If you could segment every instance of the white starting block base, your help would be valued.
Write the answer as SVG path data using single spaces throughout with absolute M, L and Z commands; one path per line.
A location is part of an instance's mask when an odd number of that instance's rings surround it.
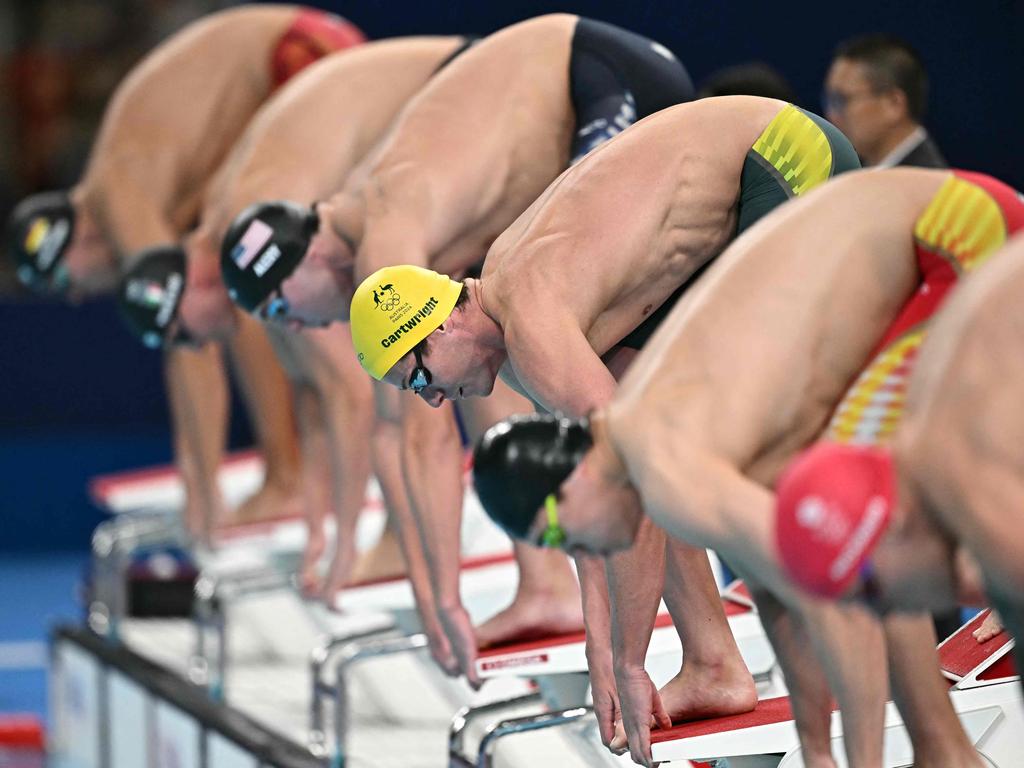
M 396 616 L 404 612 L 412 632 L 415 614 L 412 592 L 406 579 L 399 579 L 346 590 L 341 600 L 342 614 L 312 609 L 289 587 L 275 581 L 251 591 L 235 588 L 224 602 L 229 662 L 223 687 L 227 703 L 292 742 L 305 746 L 309 730 L 311 705 L 310 652 L 324 634 L 352 635 L 395 626 Z M 346 751 L 349 765 L 435 766 L 444 763 L 447 753 L 447 727 L 454 712 L 471 700 L 472 693 L 464 683 L 445 678 L 424 651 L 360 661 L 346 673 L 349 732 Z M 284 519 L 219 530 L 216 551 L 198 554 L 204 576 L 221 585 L 255 573 L 279 573 L 294 566 L 307 538 L 304 520 Z M 462 585 L 471 613 L 477 621 L 511 600 L 517 581 L 509 540 L 485 517 L 474 494 L 466 494 L 463 523 L 464 558 L 472 564 Z M 161 468 L 96 479 L 91 488 L 96 502 L 118 514 L 141 514 L 179 508 L 184 499 L 180 480 L 172 469 Z M 121 623 L 121 637 L 128 648 L 186 680 L 197 634 L 189 620 L 128 620 Z M 230 459 L 220 471 L 220 484 L 230 504 L 254 492 L 262 481 L 262 463 L 252 455 Z M 379 489 L 371 482 L 357 532 L 357 550 L 366 550 L 377 540 L 384 525 Z M 328 750 L 333 752 L 333 728 L 327 728 Z M 333 683 L 334 665 L 328 665 L 326 683 Z M 327 702 L 326 723 L 334 722 L 331 704 Z
M 463 682 L 446 678 L 423 651 L 372 659 L 353 666 L 347 676 L 349 730 L 346 750 L 349 766 L 380 766 L 384 768 L 431 768 L 445 763 L 447 752 L 447 727 L 454 712 L 471 700 L 473 694 Z M 276 628 L 277 637 L 253 636 L 252 626 L 233 626 L 232 641 L 238 645 L 227 673 L 225 703 L 296 745 L 305 745 L 308 737 L 311 687 L 306 640 L 314 634 L 308 624 L 300 634 L 295 627 Z M 123 641 L 128 648 L 185 678 L 188 655 L 193 651 L 194 629 L 186 620 L 132 620 L 123 622 Z M 260 601 L 268 614 L 281 609 L 287 599 L 279 593 L 266 593 L 252 598 L 251 607 L 258 610 Z M 328 724 L 334 720 L 329 701 L 326 710 Z M 328 749 L 334 750 L 333 733 L 328 732 Z M 303 616 L 301 611 L 289 613 L 288 620 Z M 288 641 L 297 643 L 288 649 Z
M 296 570 L 307 539 L 307 523 L 301 518 L 282 518 L 230 526 L 216 531 L 216 552 L 198 551 L 196 555 L 202 570 L 215 577 L 267 568 L 289 571 Z M 89 493 L 95 504 L 113 514 L 171 513 L 182 508 L 185 501 L 184 487 L 178 472 L 171 466 L 160 466 L 98 476 L 90 480 Z M 467 487 L 463 512 L 462 536 L 464 557 L 473 559 L 511 551 L 509 540 L 484 513 L 474 492 Z M 218 470 L 218 483 L 230 510 L 261 488 L 265 469 L 262 460 L 255 452 L 242 452 L 230 455 Z M 356 528 L 357 551 L 366 551 L 379 539 L 385 524 L 381 489 L 372 477 L 367 487 L 365 504 Z M 335 534 L 333 517 L 328 516 L 324 526 L 328 553 Z

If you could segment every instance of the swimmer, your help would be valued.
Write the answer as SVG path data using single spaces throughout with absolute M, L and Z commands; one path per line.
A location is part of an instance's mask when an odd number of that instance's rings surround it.
M 135 263 L 142 249 L 174 245 L 193 226 L 210 179 L 254 112 L 279 84 L 318 57 L 363 42 L 360 30 L 337 16 L 298 6 L 243 6 L 208 16 L 185 27 L 146 56 L 119 85 L 106 110 L 84 176 L 71 190 L 30 196 L 19 204 L 9 222 L 10 247 L 20 280 L 35 289 L 77 301 L 114 290 L 123 269 Z M 227 380 L 218 350 L 180 350 L 167 355 L 165 367 L 172 418 L 176 461 L 186 486 L 185 522 L 194 535 L 208 539 L 213 524 L 226 521 L 214 475 L 223 453 L 227 414 Z M 253 412 L 268 472 L 263 489 L 242 505 L 238 519 L 257 519 L 282 514 L 297 494 L 297 455 L 285 381 L 262 334 L 252 332 L 238 338 L 230 353 L 235 360 L 256 366 L 247 378 L 261 383 L 251 393 L 262 405 Z
M 9 225 L 13 232 L 46 225 L 46 235 L 16 240 L 11 244 L 19 279 L 34 289 L 66 295 L 71 301 L 107 293 L 115 288 L 123 268 L 140 249 L 177 242 L 197 218 L 204 190 L 247 122 L 274 89 L 311 61 L 311 52 L 319 56 L 363 42 L 362 32 L 337 16 L 299 6 L 251 5 L 214 13 L 189 25 L 154 49 L 120 83 L 107 107 L 83 177 L 71 190 L 29 196 L 16 207 Z M 308 55 L 296 57 L 301 48 Z
M 157 334 L 165 344 L 182 332 L 195 340 L 228 339 L 238 324 L 259 322 L 237 309 L 230 299 L 221 274 L 220 244 L 234 217 L 258 201 L 279 198 L 309 201 L 325 198 L 341 187 L 350 172 L 383 135 L 402 106 L 467 42 L 461 37 L 410 37 L 369 43 L 343 55 L 324 58 L 293 79 L 259 111 L 227 159 L 208 196 L 197 228 L 184 242 L 181 257 L 183 272 L 174 267 L 160 276 L 160 283 L 177 274 L 185 288 L 163 324 L 155 312 L 135 306 L 125 290 L 120 299 L 136 313 L 136 334 Z M 310 532 L 300 578 L 304 593 L 333 604 L 336 593 L 348 582 L 406 572 L 391 525 L 378 547 L 359 560 L 355 551 L 355 525 L 363 505 L 372 456 L 367 444 L 374 420 L 371 389 L 357 364 L 347 328 L 339 327 L 292 332 L 277 322 L 268 322 L 265 328 L 293 387 L 305 477 L 302 485 Z M 422 554 L 410 553 L 407 557 L 419 605 L 426 606 L 424 627 L 434 638 L 444 638 L 436 623 Z M 325 578 L 319 575 L 318 563 L 325 548 L 323 522 L 329 509 L 336 518 L 335 552 Z M 377 468 L 389 509 L 400 516 L 406 508 L 393 490 L 392 473 Z M 288 312 L 278 303 L 262 315 L 267 321 L 278 320 Z M 238 277 L 247 254 L 243 251 L 225 266 Z M 259 290 L 258 284 L 234 282 L 235 291 Z M 279 206 L 277 217 L 296 215 L 297 207 Z M 275 268 L 285 267 L 289 254 L 284 253 Z
M 555 493 L 558 521 L 551 536 L 565 546 L 607 553 L 630 545 L 644 513 L 674 538 L 715 549 L 735 568 L 782 599 L 779 605 L 757 590 L 762 619 L 786 672 L 806 758 L 831 766 L 827 725 L 831 702 L 822 674 L 807 658 L 805 632 L 831 655 L 825 671 L 842 706 L 849 764 L 874 766 L 880 759 L 884 681 L 873 680 L 872 654 L 882 654 L 881 639 L 864 612 L 849 610 L 844 617 L 801 599 L 781 573 L 772 539 L 773 482 L 787 461 L 825 430 L 834 411 L 837 427 L 874 436 L 891 428 L 891 418 L 858 420 L 899 407 L 890 390 L 849 386 L 865 368 L 879 380 L 874 354 L 935 306 L 928 303 L 954 272 L 940 259 L 921 255 L 964 237 L 969 244 L 986 232 L 988 218 L 956 214 L 1003 209 L 1011 223 L 1024 207 L 1008 187 L 982 175 L 906 169 L 849 174 L 776 211 L 735 242 L 683 298 L 627 374 L 607 406 L 595 408 L 587 421 L 547 421 L 537 437 L 533 426 L 501 425 L 477 452 L 476 479 L 481 497 L 506 528 L 537 542 L 551 525 L 543 499 Z M 888 631 L 894 687 L 920 760 L 958 758 L 977 765 L 973 748 L 961 731 L 944 690 L 920 682 L 938 679 L 930 621 L 923 616 Z M 473 306 L 448 320 L 443 334 L 428 339 L 438 352 L 435 379 L 448 386 L 447 370 L 471 344 L 480 356 L 494 334 L 508 355 L 504 370 L 522 377 L 529 360 L 519 363 L 519 345 L 542 308 L 555 305 L 555 292 L 535 280 L 531 307 L 505 322 L 508 288 L 493 300 L 486 268 L 479 286 L 470 285 L 470 294 L 489 314 L 472 319 Z M 515 478 L 530 467 L 549 474 L 545 482 L 513 483 L 502 455 L 508 447 L 521 457 Z M 634 759 L 650 760 L 643 723 L 628 739 Z M 593 344 L 616 318 L 610 311 L 594 318 L 588 338 Z M 579 379 L 588 375 L 578 362 L 549 363 L 550 370 Z M 883 363 L 898 365 L 914 347 L 898 344 Z M 911 234 L 925 221 L 926 247 L 914 251 Z M 999 245 L 983 237 L 972 257 L 980 259 Z M 783 610 L 785 604 L 801 608 L 799 616 Z M 466 327 L 487 329 L 472 338 Z M 480 450 L 492 458 L 486 472 Z
M 991 601 L 1000 613 L 974 634 L 980 643 L 1000 632 L 1000 618 L 1018 641 L 1015 651 L 1018 669 L 1024 669 L 1021 639 L 1024 628 L 1024 547 L 1013 533 L 1021 495 L 1020 437 L 1024 427 L 1017 404 L 1017 385 L 1024 371 L 1018 349 L 1021 325 L 1020 292 L 1024 287 L 1024 235 L 1018 235 L 957 289 L 928 332 L 908 392 L 906 414 L 889 449 L 822 442 L 800 457 L 779 481 L 778 536 L 788 540 L 779 552 L 791 576 L 801 586 L 825 597 L 853 597 L 883 611 L 939 609 Z M 1021 228 L 1024 217 L 1017 202 L 1017 209 L 988 210 L 992 227 L 982 245 L 1002 242 L 1006 232 Z M 840 532 L 824 543 L 819 528 L 799 512 L 810 499 L 821 499 Z M 838 547 L 844 554 L 843 569 L 832 566 Z M 850 533 L 863 528 L 870 533 L 854 540 Z
M 267 282 L 263 297 L 275 290 L 289 306 L 292 323 L 313 324 L 346 319 L 354 282 L 388 264 L 408 262 L 461 274 L 478 267 L 491 242 L 569 165 L 644 116 L 693 97 L 692 83 L 683 65 L 662 45 L 612 25 L 567 14 L 554 14 L 517 23 L 482 40 L 443 70 L 403 112 L 386 140 L 338 194 L 316 207 L 319 224 L 303 259 L 290 275 Z M 450 409 L 435 415 L 409 397 L 403 402 L 378 390 L 379 430 L 386 431 L 393 451 L 403 454 L 411 501 L 419 519 L 444 621 L 464 672 L 474 683 L 476 647 L 579 629 L 582 620 L 574 575 L 564 557 L 519 546 L 520 589 L 511 607 L 474 631 L 458 595 L 459 535 L 462 496 L 461 443 Z M 476 404 L 462 418 L 482 428 L 511 413 L 529 409 L 529 403 L 500 386 L 489 402 Z M 293 239 L 293 231 L 280 230 L 274 238 Z M 261 309 L 257 302 L 241 301 L 249 311 Z
M 701 268 L 719 254 L 734 237 L 778 205 L 809 192 L 835 174 L 859 166 L 851 146 L 837 130 L 821 118 L 772 99 L 738 96 L 704 100 L 668 108 L 632 127 L 564 173 L 491 247 L 480 279 L 457 283 L 434 273 L 381 271 L 361 285 L 352 303 L 352 332 L 365 369 L 394 386 L 415 391 L 431 405 L 489 394 L 498 374 L 544 409 L 581 415 L 612 400 L 617 378 L 644 345 Z M 686 649 L 684 668 L 662 693 L 666 711 L 674 720 L 747 711 L 757 702 L 753 685 L 733 643 L 704 550 L 673 542 L 667 552 L 671 572 L 665 597 Z M 602 561 L 581 560 L 592 680 L 604 742 L 612 743 L 615 714 L 621 705 L 624 718 L 648 719 L 652 690 L 615 698 L 612 643 L 619 675 L 643 665 L 649 633 L 623 633 L 653 622 L 665 570 L 666 544 L 662 533 L 648 524 L 636 549 L 608 563 L 617 623 L 610 627 Z M 386 280 L 406 299 L 408 311 L 384 315 L 371 307 L 368 291 Z M 653 604 L 635 598 L 641 593 L 653 597 Z

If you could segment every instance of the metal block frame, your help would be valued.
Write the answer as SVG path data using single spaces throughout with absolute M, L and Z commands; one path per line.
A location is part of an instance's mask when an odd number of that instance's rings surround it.
M 334 721 L 336 744 L 335 752 L 331 764 L 334 768 L 343 768 L 347 759 L 346 748 L 346 741 L 348 726 L 348 701 L 346 681 L 346 674 L 352 666 L 368 659 L 422 650 L 428 647 L 428 640 L 425 634 L 420 633 L 415 635 L 366 641 L 358 641 L 349 642 L 341 648 L 336 666 L 336 681 L 334 689 Z
M 95 633 L 114 641 L 119 640 L 121 622 L 126 618 L 128 611 L 128 599 L 126 579 L 132 556 L 139 547 L 160 544 L 185 545 L 188 540 L 176 516 L 153 513 L 124 514 L 101 523 L 94 531 L 91 542 L 93 583 L 87 623 Z

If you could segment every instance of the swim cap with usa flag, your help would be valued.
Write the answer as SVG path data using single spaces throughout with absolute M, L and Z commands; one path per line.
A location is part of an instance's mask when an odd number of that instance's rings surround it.
M 396 362 L 443 323 L 452 312 L 462 288 L 462 284 L 431 270 L 411 265 L 384 267 L 365 279 L 354 293 L 350 309 L 350 319 L 353 342 L 360 364 L 374 379 L 381 380 Z
M 887 528 L 896 496 L 891 456 L 888 451 L 871 446 L 863 446 L 823 441 L 797 457 L 781 476 L 776 488 L 776 541 L 785 569 L 793 581 L 809 592 L 822 597 L 837 598 L 850 588 Z
M 314 208 L 305 207 L 286 201 L 271 201 L 251 205 L 235 218 L 226 232 L 221 248 L 221 265 L 222 275 L 230 298 L 248 312 L 252 312 L 291 275 L 301 262 L 319 225 L 319 219 Z

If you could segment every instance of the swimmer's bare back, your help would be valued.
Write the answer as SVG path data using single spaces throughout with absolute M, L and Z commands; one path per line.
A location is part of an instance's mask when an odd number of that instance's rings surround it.
M 272 91 L 271 60 L 274 47 L 300 12 L 299 6 L 270 5 L 238 7 L 202 18 L 157 47 L 120 85 L 109 104 L 81 186 L 85 199 L 123 254 L 155 243 L 173 241 L 194 225 L 205 185 L 252 115 Z

